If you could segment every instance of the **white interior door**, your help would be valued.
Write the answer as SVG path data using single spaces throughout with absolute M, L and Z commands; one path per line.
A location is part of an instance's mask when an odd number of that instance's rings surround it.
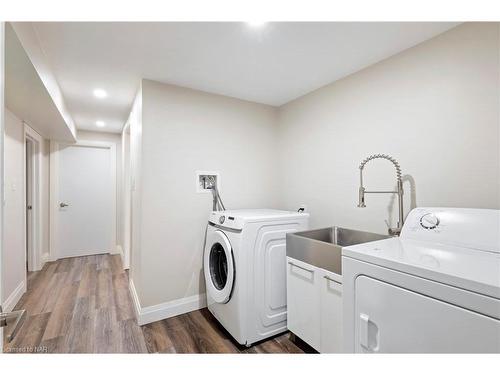
M 111 148 L 84 146 L 61 146 L 59 152 L 58 183 L 58 212 L 57 235 L 58 239 L 57 246 L 58 258 L 88 255 L 112 252 L 113 242 L 112 224 L 113 216 L 113 189 L 111 165 Z

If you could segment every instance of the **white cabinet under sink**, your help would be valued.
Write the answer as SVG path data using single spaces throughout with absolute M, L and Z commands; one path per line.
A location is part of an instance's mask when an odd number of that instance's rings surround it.
M 288 257 L 287 262 L 287 303 L 288 307 L 287 316 L 289 330 L 312 347 L 322 353 L 338 353 L 342 351 L 342 280 L 340 275 L 325 270 L 304 262 Z
M 320 287 L 322 270 L 316 267 L 292 258 L 287 258 L 287 323 L 288 329 L 315 349 L 320 351 Z
M 338 353 L 342 352 L 343 345 L 342 338 L 342 328 L 343 324 L 342 317 L 342 276 L 322 269 L 323 274 L 320 283 L 320 301 L 321 305 L 320 312 L 320 353 Z

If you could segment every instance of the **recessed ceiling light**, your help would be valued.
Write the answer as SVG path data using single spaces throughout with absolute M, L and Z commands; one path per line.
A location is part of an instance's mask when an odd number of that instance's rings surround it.
M 101 99 L 104 98 L 106 98 L 108 95 L 106 91 L 102 89 L 98 88 L 99 89 L 94 89 L 93 92 L 94 96 Z
M 97 127 L 105 127 L 105 125 L 106 125 L 104 121 L 100 120 L 97 120 L 95 123 Z
M 252 27 L 257 28 L 264 26 L 267 23 L 263 21 L 248 21 L 247 24 Z

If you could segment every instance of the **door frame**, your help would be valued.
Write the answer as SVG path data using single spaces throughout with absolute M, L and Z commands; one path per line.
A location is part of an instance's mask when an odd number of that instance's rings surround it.
M 132 192 L 131 169 L 131 160 L 130 153 L 131 147 L 130 143 L 131 139 L 130 134 L 130 123 L 127 122 L 122 131 L 122 209 L 122 216 L 123 220 L 122 225 L 122 233 L 123 237 L 121 240 L 123 246 L 122 261 L 124 269 L 130 269 L 130 262 L 132 242 L 131 236 L 132 228 L 131 212 L 132 204 Z M 126 144 L 128 140 L 128 145 Z
M 59 179 L 59 162 L 60 146 L 71 146 L 97 148 L 104 148 L 110 150 L 110 167 L 111 187 L 112 191 L 111 198 L 112 216 L 111 231 L 112 238 L 111 243 L 110 254 L 116 254 L 121 253 L 117 247 L 117 202 L 116 159 L 116 144 L 112 142 L 100 141 L 78 141 L 75 143 L 64 143 L 51 140 L 50 143 L 50 197 L 49 201 L 50 213 L 50 229 L 49 252 L 49 257 L 51 261 L 59 260 L 59 252 L 57 247 L 58 225 Z
M 31 220 L 32 235 L 31 240 L 32 247 L 28 249 L 28 258 L 24 260 L 28 262 L 28 271 L 37 271 L 42 269 L 44 261 L 43 257 L 42 238 L 43 229 L 42 211 L 41 205 L 42 199 L 41 183 L 42 179 L 42 151 L 43 138 L 24 121 L 24 154 L 26 158 L 26 142 L 28 141 L 33 143 L 31 179 L 33 183 L 31 194 L 32 209 Z M 28 180 L 26 179 L 27 173 L 26 167 L 27 161 L 25 158 L 24 163 L 24 208 L 25 235 L 27 235 L 26 231 L 28 222 L 27 205 L 27 188 Z M 26 241 L 25 245 L 27 248 L 28 244 Z

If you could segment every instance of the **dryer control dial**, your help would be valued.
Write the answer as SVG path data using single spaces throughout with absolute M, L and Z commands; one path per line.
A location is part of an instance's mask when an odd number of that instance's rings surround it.
M 420 223 L 423 228 L 428 229 L 432 229 L 436 228 L 439 224 L 440 223 L 439 219 L 435 214 L 431 213 L 427 213 L 420 218 Z

